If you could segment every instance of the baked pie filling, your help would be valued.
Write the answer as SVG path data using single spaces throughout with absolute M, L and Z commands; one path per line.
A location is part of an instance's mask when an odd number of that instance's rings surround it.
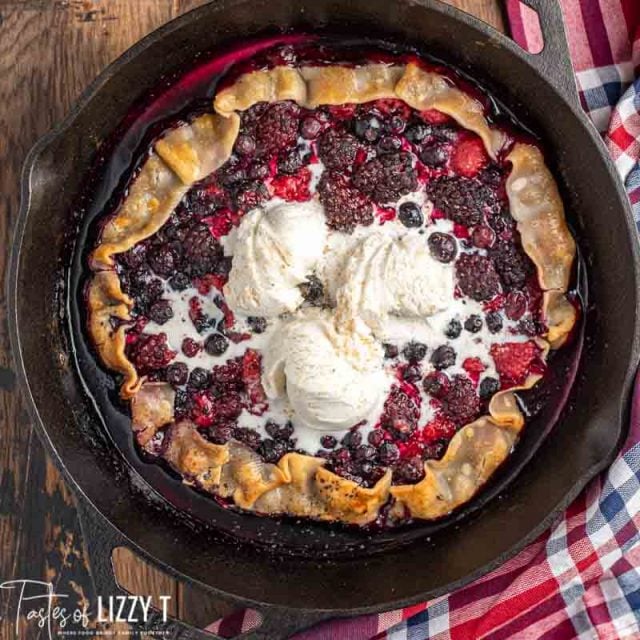
M 561 348 L 575 325 L 579 308 L 569 292 L 575 249 L 557 187 L 536 144 L 490 123 L 482 96 L 466 87 L 448 70 L 408 57 L 361 65 L 278 64 L 241 73 L 216 93 L 211 111 L 175 126 L 158 139 L 130 183 L 125 199 L 103 227 L 91 260 L 92 275 L 87 287 L 90 334 L 102 363 L 122 376 L 121 396 L 130 403 L 135 440 L 148 455 L 166 461 L 185 481 L 231 505 L 263 514 L 287 514 L 362 525 L 384 518 L 386 523 L 442 517 L 470 499 L 509 455 L 525 422 L 515 392 L 533 387 L 545 375 L 549 350 Z

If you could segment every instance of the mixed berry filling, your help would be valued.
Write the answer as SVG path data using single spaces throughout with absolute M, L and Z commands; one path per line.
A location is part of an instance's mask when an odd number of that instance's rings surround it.
M 133 321 L 127 330 L 127 355 L 140 374 L 175 387 L 175 418 L 192 420 L 209 441 L 222 445 L 234 437 L 274 464 L 290 450 L 321 456 L 331 470 L 364 486 L 372 486 L 391 468 L 395 484 L 417 483 L 423 476 L 423 461 L 441 458 L 458 429 L 487 413 L 489 400 L 499 391 L 522 385 L 530 374 L 544 372 L 544 360 L 535 339 L 546 332 L 541 313 L 542 296 L 533 263 L 524 252 L 507 200 L 504 184 L 510 168 L 501 158 L 491 160 L 478 136 L 458 126 L 450 117 L 435 111 L 417 112 L 398 100 L 381 100 L 367 104 L 305 109 L 291 102 L 261 103 L 244 112 L 232 156 L 224 166 L 190 190 L 167 223 L 156 234 L 116 258 L 123 289 L 134 300 Z M 329 231 L 342 237 L 388 229 L 422 235 L 433 259 L 454 269 L 456 287 L 451 306 L 430 323 L 428 340 L 417 335 L 385 342 L 385 368 L 391 381 L 379 415 L 367 425 L 359 424 L 343 433 L 317 433 L 317 442 L 304 435 L 295 418 L 266 397 L 262 382 L 262 348 L 278 326 L 273 319 L 233 314 L 222 292 L 234 261 L 225 248 L 246 213 L 275 199 L 290 202 L 320 201 Z M 305 306 L 320 307 L 331 304 L 327 283 L 314 272 L 300 287 Z

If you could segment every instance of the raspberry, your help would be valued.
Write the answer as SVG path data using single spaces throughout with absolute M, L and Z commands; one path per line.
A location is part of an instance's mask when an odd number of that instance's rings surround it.
M 407 194 L 417 189 L 417 182 L 416 173 L 412 165 L 411 156 L 408 152 L 397 152 L 386 154 L 369 161 L 363 165 L 355 172 L 354 181 L 355 186 L 379 204 L 393 202 L 403 195 Z
M 362 144 L 358 141 L 356 137 L 348 133 L 342 132 L 335 129 L 330 129 L 320 137 L 318 145 L 318 154 L 321 160 L 327 168 L 344 171 L 352 167 L 358 154 L 363 148 Z
M 258 152 L 262 154 L 274 153 L 295 145 L 298 136 L 299 116 L 300 109 L 295 103 L 287 102 L 278 102 L 268 107 L 256 124 L 256 147 Z
M 432 442 L 438 440 L 449 440 L 456 434 L 456 425 L 443 415 L 439 414 L 424 427 L 422 437 L 425 442 Z
M 200 299 L 196 296 L 189 299 L 189 317 L 198 333 L 203 333 L 216 324 L 216 320 L 203 312 Z
M 348 178 L 335 171 L 324 171 L 318 186 L 318 191 L 321 202 L 324 206 L 328 226 L 336 230 L 351 233 L 357 225 L 370 226 L 374 219 L 372 205 L 368 198 L 352 186 Z
M 437 209 L 441 211 L 448 217 L 456 222 L 470 227 L 480 223 L 484 213 L 492 211 L 499 206 L 497 194 L 478 180 L 464 177 L 439 177 L 427 184 L 427 194 Z
M 485 167 L 489 160 L 485 150 L 484 145 L 481 139 L 477 137 L 470 137 L 461 141 L 455 148 L 452 155 L 452 169 L 461 175 L 470 178 L 476 176 L 481 169 Z
M 476 386 L 481 374 L 486 370 L 485 366 L 479 358 L 475 357 L 470 357 L 463 360 L 462 366 L 465 371 Z
M 493 248 L 489 250 L 489 255 L 494 262 L 495 268 L 499 275 L 504 286 L 508 290 L 522 288 L 528 276 L 532 270 L 530 261 L 515 243 L 506 241 L 499 241 Z
M 473 383 L 466 377 L 462 375 L 454 375 L 451 379 L 450 385 L 442 400 L 443 409 L 446 414 L 457 426 L 462 426 L 474 420 L 477 416 L 480 410 L 480 406 L 479 399 L 475 392 Z
M 458 285 L 462 293 L 477 301 L 487 300 L 497 294 L 500 289 L 500 280 L 491 261 L 487 257 L 476 254 L 462 254 L 456 263 L 456 276 L 458 281 Z
M 266 395 L 262 386 L 261 379 L 261 355 L 256 351 L 248 348 L 242 358 L 242 379 L 245 385 L 251 403 L 254 407 L 263 408 L 261 405 L 265 405 L 266 401 Z
M 492 345 L 490 353 L 495 363 L 496 369 L 504 386 L 513 386 L 522 384 L 531 370 L 532 365 L 538 358 L 540 350 L 534 342 L 530 341 L 522 343 L 505 343 Z
M 272 180 L 271 185 L 274 195 L 283 199 L 289 202 L 300 202 L 309 200 L 311 196 L 309 185 L 311 178 L 311 171 L 306 167 L 304 167 L 293 175 L 277 176 Z
M 141 334 L 136 342 L 130 347 L 129 358 L 135 366 L 138 373 L 142 375 L 165 368 L 177 354 L 177 352 L 170 350 L 167 344 L 167 337 L 165 333 L 158 334 Z
M 419 416 L 419 409 L 411 398 L 403 391 L 399 388 L 394 386 L 390 394 L 385 403 L 381 420 L 381 425 L 397 438 L 401 439 L 405 439 L 416 429 Z
M 206 225 L 202 224 L 195 224 L 187 234 L 183 243 L 184 253 L 184 266 L 191 276 L 201 276 L 213 270 L 216 262 L 222 255 L 222 249 L 219 244 L 213 236 Z

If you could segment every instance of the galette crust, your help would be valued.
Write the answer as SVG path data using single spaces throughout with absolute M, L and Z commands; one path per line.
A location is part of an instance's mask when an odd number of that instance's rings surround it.
M 113 257 L 154 234 L 168 219 L 190 186 L 223 165 L 231 154 L 240 127 L 239 113 L 259 102 L 294 101 L 305 107 L 367 102 L 382 98 L 398 98 L 417 110 L 438 109 L 481 138 L 489 154 L 495 158 L 506 143 L 504 134 L 488 125 L 481 102 L 457 88 L 448 78 L 409 62 L 405 67 L 376 64 L 359 67 L 282 67 L 246 74 L 218 93 L 214 101 L 215 114 L 205 115 L 172 131 L 158 141 L 131 186 L 122 206 L 104 227 L 100 243 L 91 256 L 91 268 L 96 272 L 88 287 L 89 329 L 103 364 L 124 376 L 120 395 L 131 400 L 133 429 L 140 445 L 146 448 L 159 430 L 164 429 L 163 457 L 190 483 L 231 501 L 240 508 L 266 514 L 288 514 L 361 525 L 373 522 L 384 504 L 391 500 L 394 514 L 426 519 L 441 518 L 473 497 L 510 453 L 525 422 L 514 392 L 532 387 L 542 376 L 530 375 L 522 386 L 497 393 L 489 403 L 489 414 L 462 428 L 452 439 L 442 460 L 425 462 L 425 479 L 414 485 L 391 486 L 390 470 L 373 488 L 364 488 L 327 470 L 323 459 L 289 452 L 276 464 L 267 463 L 245 444 L 232 440 L 223 446 L 210 443 L 202 437 L 192 422 L 175 422 L 173 411 L 174 390 L 167 383 L 152 383 L 140 378 L 125 354 L 125 324 L 130 321 L 131 299 L 122 292 Z M 508 157 L 514 167 L 507 183 L 508 198 L 525 250 L 535 264 L 544 293 L 543 310 L 548 328 L 547 340 L 537 339 L 545 361 L 549 348 L 560 347 L 576 322 L 576 310 L 566 297 L 576 246 L 567 228 L 558 189 L 537 147 L 516 143 Z

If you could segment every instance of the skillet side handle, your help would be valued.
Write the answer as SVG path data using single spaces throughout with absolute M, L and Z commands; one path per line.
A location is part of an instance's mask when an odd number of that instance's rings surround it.
M 133 545 L 84 499 L 80 497 L 77 501 L 77 509 L 85 547 L 88 556 L 96 599 L 100 595 L 104 604 L 112 596 L 127 596 L 132 595 L 119 585 L 116 579 L 112 559 L 113 550 L 122 546 L 134 550 Z M 320 611 L 310 611 L 262 606 L 256 608 L 262 619 L 261 625 L 240 635 L 232 640 L 285 640 L 295 633 L 306 629 L 320 622 L 335 617 L 331 614 Z M 163 636 L 176 640 L 225 640 L 212 632 L 198 629 L 182 621 L 169 617 L 165 622 L 160 611 L 154 609 L 146 622 L 132 625 L 139 632 L 162 632 Z M 211 593 L 212 598 L 228 602 L 238 608 L 247 607 L 241 601 Z
M 530 54 L 530 61 L 547 80 L 561 93 L 562 97 L 574 107 L 580 107 L 581 105 L 570 55 L 562 11 L 559 0 L 519 0 L 525 5 L 537 12 L 539 19 L 544 41 L 544 48 L 539 54 Z

